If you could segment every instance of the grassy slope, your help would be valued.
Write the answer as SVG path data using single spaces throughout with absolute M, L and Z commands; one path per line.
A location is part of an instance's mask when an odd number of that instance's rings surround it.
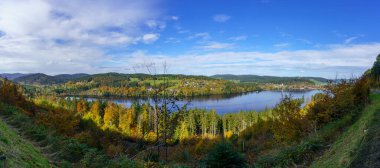
M 26 168 L 39 167 L 43 168 L 48 167 L 53 167 L 49 163 L 48 159 L 44 157 L 38 149 L 37 149 L 29 142 L 20 137 L 16 132 L 12 130 L 0 119 L 0 155 L 5 155 L 6 157 L 5 163 L 0 160 L 0 167 L 24 167 Z
M 361 168 L 365 168 L 380 167 L 380 110 L 378 109 L 374 115 L 374 116 L 368 127 L 366 135 L 362 142 L 358 151 L 350 167 Z
M 329 168 L 348 167 L 353 161 L 357 155 L 358 151 L 360 151 L 361 146 L 363 139 L 366 135 L 367 130 L 369 126 L 373 123 L 374 116 L 379 113 L 380 107 L 380 95 L 371 95 L 371 99 L 372 103 L 365 108 L 361 116 L 348 130 L 344 132 L 338 140 L 334 143 L 330 149 L 326 151 L 322 157 L 321 157 L 310 166 L 316 168 Z

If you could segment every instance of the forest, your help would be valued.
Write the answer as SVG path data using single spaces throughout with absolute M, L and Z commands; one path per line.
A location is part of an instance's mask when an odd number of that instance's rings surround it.
M 197 94 L 189 91 L 192 85 L 202 83 L 207 86 L 212 86 L 215 92 L 222 93 L 226 92 L 230 93 L 254 90 L 254 88 L 237 87 L 232 83 L 220 80 L 206 80 L 201 78 L 189 79 L 185 77 L 172 84 L 171 76 L 150 76 L 143 80 L 139 78 L 129 77 L 128 82 L 123 83 L 124 79 L 108 81 L 110 78 L 98 77 L 87 77 L 87 82 L 68 82 L 60 85 L 56 85 L 54 91 L 49 88 L 39 88 L 47 92 L 57 92 L 62 88 L 69 93 L 93 92 L 93 94 L 113 94 L 134 95 L 147 94 L 154 99 L 153 103 L 133 103 L 131 107 L 122 106 L 111 102 L 98 101 L 87 101 L 83 98 L 78 99 L 62 97 L 55 94 L 32 94 L 30 89 L 6 79 L 2 79 L 0 90 L 0 115 L 8 120 L 10 124 L 24 131 L 27 136 L 36 141 L 42 146 L 48 146 L 47 150 L 55 154 L 50 157 L 55 167 L 169 167 L 283 167 L 308 166 L 332 143 L 343 130 L 353 124 L 370 101 L 370 88 L 378 88 L 380 73 L 380 54 L 373 67 L 362 76 L 355 79 L 336 81 L 330 81 L 324 87 L 324 91 L 313 96 L 312 100 L 302 107 L 303 99 L 295 99 L 290 95 L 285 95 L 274 108 L 259 112 L 253 111 L 244 111 L 220 115 L 215 110 L 189 109 L 185 105 L 179 106 L 176 102 L 180 98 L 172 91 L 173 87 L 182 87 L 182 95 Z M 132 81 L 137 87 L 133 90 L 119 90 L 122 86 L 131 85 Z M 206 91 L 200 90 L 200 94 L 213 93 L 209 87 L 204 87 Z M 151 92 L 146 93 L 150 85 Z
M 64 74 L 52 76 L 44 74 L 39 73 L 35 74 L 3 74 L 2 76 L 7 77 L 13 81 L 23 85 L 32 94 L 36 96 L 46 95 L 65 96 L 107 97 L 151 97 L 154 93 L 154 87 L 159 87 L 165 82 L 168 91 L 178 97 L 183 97 L 206 96 L 212 95 L 245 93 L 254 91 L 269 90 L 300 90 L 323 89 L 323 85 L 327 84 L 327 79 L 321 78 L 315 78 L 275 77 L 249 75 L 243 76 L 217 75 L 209 77 L 203 76 L 180 75 L 166 74 L 165 75 L 135 74 L 108 73 L 91 75 L 85 74 Z

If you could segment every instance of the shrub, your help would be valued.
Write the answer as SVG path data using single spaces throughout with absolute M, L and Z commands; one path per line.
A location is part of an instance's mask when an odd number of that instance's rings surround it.
M 83 156 L 83 158 L 80 162 L 80 167 L 88 167 L 99 168 L 106 167 L 107 163 L 108 163 L 108 159 L 106 155 L 102 154 L 95 149 L 89 149 L 87 153 Z
M 247 167 L 246 161 L 243 155 L 238 152 L 233 150 L 233 146 L 229 143 L 224 142 L 220 142 L 215 145 L 211 150 L 204 161 L 205 166 L 213 168 L 214 167 L 241 167 Z
M 62 158 L 68 161 L 76 163 L 77 162 L 82 159 L 82 158 L 88 150 L 88 149 L 87 145 L 80 143 L 76 140 L 72 139 L 69 139 L 65 141 L 62 149 L 60 154 Z
M 176 154 L 176 160 L 180 162 L 189 162 L 193 160 L 193 157 L 192 156 L 188 151 L 184 150 L 185 151 L 181 151 L 177 156 Z
M 259 158 L 255 165 L 255 167 L 287 167 L 291 165 L 300 164 L 304 164 L 307 162 L 312 161 L 314 154 L 324 147 L 323 141 L 321 140 L 311 140 L 309 141 L 305 141 L 300 144 L 296 146 L 283 149 L 277 154 L 275 155 L 269 155 Z
M 144 157 L 144 161 L 151 162 L 159 162 L 159 154 L 155 152 L 151 152 L 149 153 Z
M 139 165 L 135 162 L 129 159 L 125 156 L 126 157 L 120 157 L 117 159 L 113 160 L 109 167 L 113 167 L 128 168 L 136 168 L 143 167 Z

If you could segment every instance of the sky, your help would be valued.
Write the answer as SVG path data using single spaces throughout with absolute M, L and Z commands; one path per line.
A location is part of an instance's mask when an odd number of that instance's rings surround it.
M 165 63 L 167 73 L 196 75 L 233 74 L 247 74 L 281 76 L 313 76 L 331 78 L 339 77 L 344 78 L 361 75 L 364 71 L 371 67 L 376 57 L 380 52 L 380 13 L 378 9 L 380 1 L 374 0 L 218 0 L 109 0 L 0 0 L 0 73 L 45 73 L 51 75 L 69 73 L 103 73 L 108 72 L 131 73 L 149 73 L 147 67 L 154 69 L 154 73 L 163 73 Z

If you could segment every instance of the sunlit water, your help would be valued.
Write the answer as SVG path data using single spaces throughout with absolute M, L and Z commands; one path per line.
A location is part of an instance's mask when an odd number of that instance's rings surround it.
M 269 91 L 253 92 L 241 94 L 231 95 L 216 95 L 204 97 L 197 97 L 190 99 L 179 101 L 176 103 L 181 106 L 186 103 L 188 103 L 188 109 L 195 108 L 205 109 L 209 110 L 214 109 L 220 114 L 231 113 L 242 111 L 262 111 L 266 108 L 273 108 L 281 99 L 285 95 L 290 95 L 294 98 L 304 98 L 305 102 L 308 102 L 314 94 L 322 92 L 318 90 L 312 90 L 310 91 Z M 141 103 L 148 102 L 153 103 L 152 99 L 122 98 L 86 98 L 91 101 L 98 99 L 105 101 L 110 101 L 130 107 L 132 103 L 138 101 Z

